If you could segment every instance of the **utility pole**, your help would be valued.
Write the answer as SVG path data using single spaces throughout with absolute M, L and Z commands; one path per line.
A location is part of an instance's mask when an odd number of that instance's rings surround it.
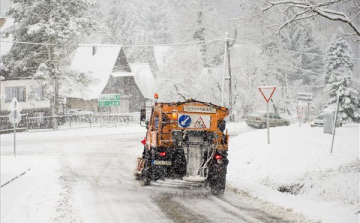
M 225 33 L 225 40 L 224 57 L 224 69 L 222 81 L 222 106 L 224 106 L 224 99 L 225 83 L 225 75 L 227 71 L 226 63 L 227 59 L 227 50 L 228 46 L 227 48 L 228 37 L 228 33 Z
M 234 121 L 232 115 L 233 108 L 232 97 L 232 83 L 231 68 L 230 57 L 229 44 L 229 40 L 227 37 L 226 45 L 227 61 L 228 72 L 229 76 L 228 75 L 229 83 L 229 100 L 230 118 L 230 122 Z
M 225 40 L 224 59 L 224 69 L 222 83 L 222 106 L 224 106 L 224 99 L 225 83 L 225 79 L 229 80 L 229 101 L 230 117 L 230 121 L 233 121 L 232 112 L 233 109 L 232 108 L 233 103 L 232 102 L 232 85 L 230 57 L 230 53 L 229 49 L 230 47 L 229 38 L 228 33 L 229 35 L 229 25 L 230 21 L 237 20 L 241 19 L 239 18 L 232 18 L 227 20 L 227 31 L 225 34 Z M 229 76 L 226 76 L 226 74 L 228 71 Z
M 225 80 L 225 78 L 229 80 L 229 100 L 230 120 L 231 122 L 234 121 L 232 111 L 233 111 L 232 92 L 232 82 L 231 67 L 230 56 L 230 52 L 229 47 L 230 49 L 229 31 L 230 21 L 238 20 L 241 18 L 229 18 L 227 22 L 227 32 L 225 35 L 225 43 L 224 64 L 225 68 L 224 77 Z M 229 76 L 227 77 L 225 77 L 226 69 L 227 71 Z M 224 90 L 224 86 L 223 84 L 223 88 Z M 226 62 L 227 60 L 227 64 Z M 227 69 L 226 67 L 227 65 Z

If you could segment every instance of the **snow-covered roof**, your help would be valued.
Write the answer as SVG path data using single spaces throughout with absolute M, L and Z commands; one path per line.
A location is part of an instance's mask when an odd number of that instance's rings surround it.
M 156 60 L 159 70 L 162 71 L 165 63 L 166 61 L 166 56 L 169 51 L 170 51 L 171 47 L 169 46 L 155 46 L 154 49 L 155 60 Z
M 130 63 L 130 66 L 132 71 L 135 75 L 134 76 L 135 81 L 140 90 L 145 98 L 153 98 L 154 93 L 156 93 L 156 85 L 154 77 L 150 67 L 148 63 Z
M 80 92 L 76 91 L 70 94 L 64 93 L 61 96 L 77 98 L 96 99 L 100 95 L 105 87 L 114 68 L 115 63 L 121 49 L 121 46 L 117 46 L 107 47 L 106 46 L 80 45 L 76 51 L 73 59 L 71 64 L 71 68 L 77 70 L 84 72 L 90 72 L 92 76 L 98 80 L 98 83 L 94 84 L 90 86 L 88 91 L 85 95 Z
M 0 37 L 2 41 L 10 41 L 10 42 L 0 42 L 0 56 L 6 54 L 10 51 L 12 45 L 11 41 L 12 41 L 13 40 L 11 34 L 10 36 L 6 38 L 2 37 L 4 31 L 14 24 L 14 19 L 12 18 L 3 18 L 1 19 L 5 19 L 5 20 L 4 24 L 0 27 L 0 33 L 1 37 Z

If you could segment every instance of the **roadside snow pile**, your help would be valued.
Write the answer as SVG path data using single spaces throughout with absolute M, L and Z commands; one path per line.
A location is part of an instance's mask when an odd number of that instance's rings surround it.
M 337 128 L 334 144 L 333 153 L 330 153 L 332 139 L 332 135 L 323 133 L 323 128 L 311 128 L 307 126 L 300 127 L 296 125 L 292 125 L 288 127 L 283 127 L 271 128 L 270 133 L 270 144 L 267 144 L 267 129 L 242 134 L 230 140 L 228 178 L 229 185 L 234 188 L 242 189 L 246 188 L 247 192 L 254 192 L 255 190 L 250 189 L 248 183 L 254 183 L 267 186 L 274 190 L 306 199 L 335 207 L 340 207 L 354 214 L 358 211 L 359 197 L 359 172 L 360 168 L 359 157 L 359 125 L 355 124 L 348 124 L 341 128 Z M 288 204 L 294 209 L 302 204 Z M 331 222 L 323 218 L 318 217 L 325 222 Z M 261 193 L 261 190 L 257 190 L 256 193 Z
M 12 155 L 1 155 L 1 223 L 14 222 L 29 222 L 29 218 L 33 222 L 54 222 L 52 217 L 57 212 L 56 205 L 60 199 L 59 195 L 62 189 L 58 184 L 59 174 L 57 173 L 60 166 L 56 158 L 49 156 L 39 156 L 33 155 L 29 156 L 20 155 L 16 157 Z

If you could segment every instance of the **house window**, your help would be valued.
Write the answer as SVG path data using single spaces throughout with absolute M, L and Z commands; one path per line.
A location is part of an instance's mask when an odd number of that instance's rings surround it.
M 43 88 L 42 86 L 38 86 L 40 87 L 36 87 L 34 90 L 35 98 L 36 101 L 40 101 L 44 100 L 44 93 Z
M 20 102 L 26 102 L 26 88 L 24 87 L 5 87 L 5 97 L 6 95 L 5 101 L 6 103 L 11 102 L 14 97 Z

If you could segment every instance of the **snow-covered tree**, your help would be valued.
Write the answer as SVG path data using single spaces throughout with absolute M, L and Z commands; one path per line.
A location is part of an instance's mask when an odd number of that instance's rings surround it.
M 46 93 L 45 97 L 51 101 L 51 110 L 54 115 L 57 111 L 59 90 L 62 85 L 73 86 L 70 82 L 76 82 L 76 86 L 82 85 L 87 86 L 92 80 L 85 74 L 81 74 L 70 70 L 62 63 L 77 46 L 82 39 L 88 32 L 94 28 L 94 20 L 87 16 L 87 9 L 95 2 L 92 0 L 84 0 L 80 1 L 76 0 L 39 0 L 35 1 L 21 0 L 15 0 L 7 12 L 7 15 L 14 18 L 14 24 L 5 34 L 12 35 L 14 42 L 11 49 L 8 54 L 2 57 L 4 68 L 11 76 L 24 77 L 32 76 L 37 80 Z
M 351 88 L 351 78 L 353 77 L 352 68 L 353 68 L 352 55 L 350 47 L 346 40 L 343 38 L 341 32 L 334 35 L 326 54 L 325 77 L 326 90 L 329 94 L 330 98 L 327 103 L 329 107 L 336 107 L 337 98 L 339 97 L 339 110 L 338 112 L 341 118 L 346 122 L 355 121 L 359 121 L 360 113 L 358 109 L 359 101 L 358 93 L 355 89 Z
M 140 34 L 137 30 L 137 28 L 139 21 L 139 17 L 138 12 L 136 8 L 137 4 L 136 0 L 129 1 L 121 0 L 111 0 L 111 6 L 105 20 L 106 20 L 106 30 L 107 28 L 105 39 L 104 37 L 104 42 L 110 44 L 120 44 L 118 45 L 134 44 L 137 36 Z

